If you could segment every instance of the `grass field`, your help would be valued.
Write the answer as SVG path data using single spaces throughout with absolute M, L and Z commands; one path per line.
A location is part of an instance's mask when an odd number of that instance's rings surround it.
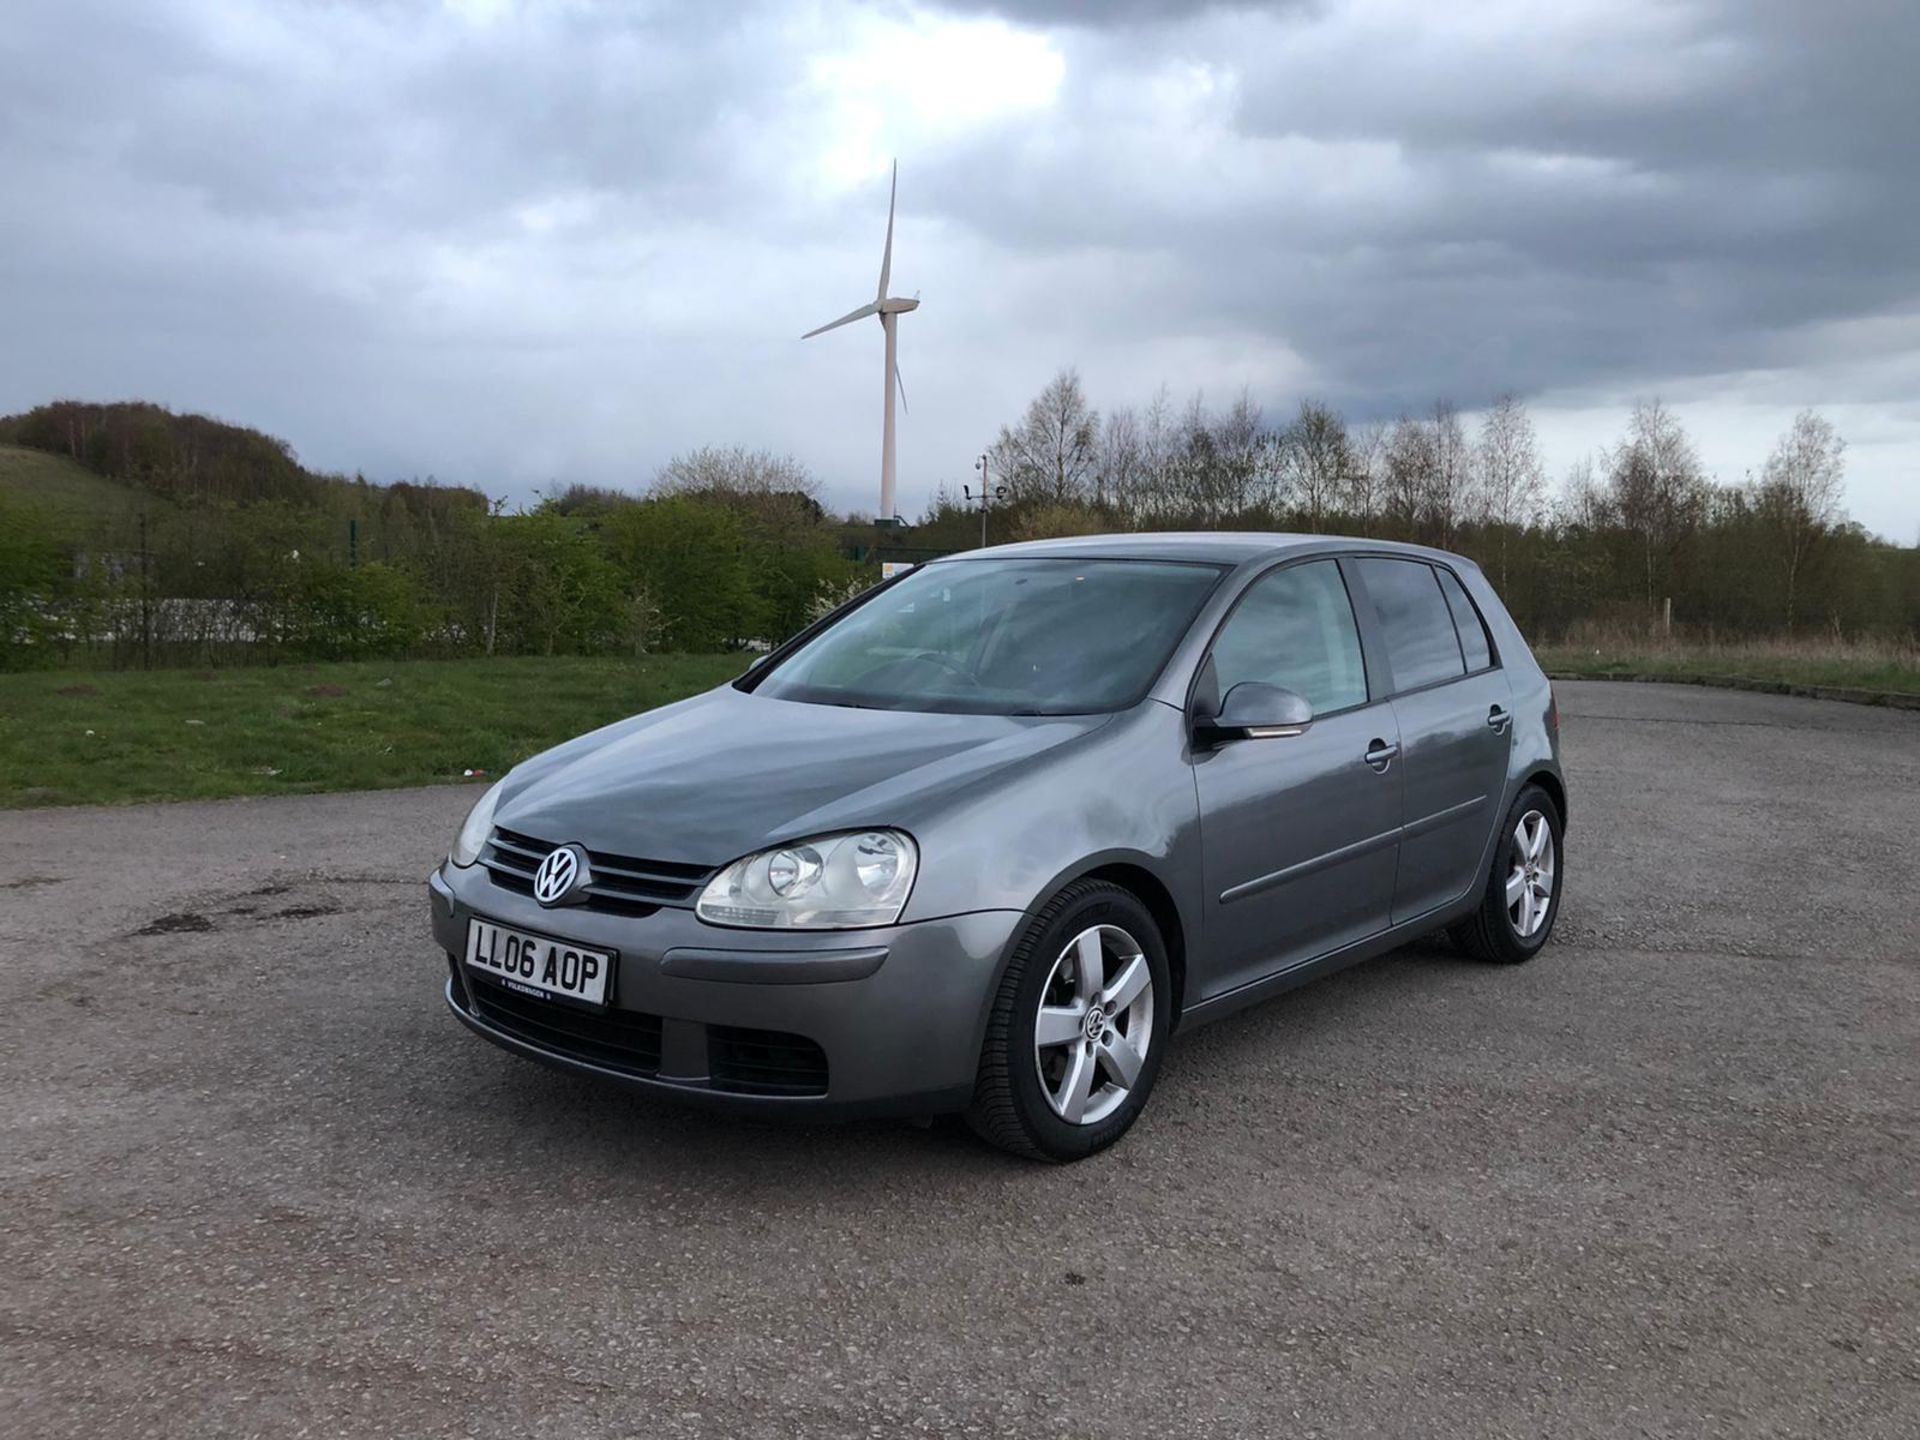
M 496 776 L 521 759 L 588 729 L 713 687 L 745 669 L 740 655 L 675 655 L 622 659 L 514 659 L 306 665 L 196 672 L 41 672 L 0 676 L 0 807 L 317 792 L 461 781 L 469 768 Z
M 1535 647 L 1536 656 L 1549 672 L 1576 675 L 1723 677 L 1807 686 L 1839 687 L 1920 695 L 1920 648 L 1896 642 L 1843 642 L 1810 638 L 1732 643 L 1713 643 L 1597 635 L 1573 643 Z
M 145 801 L 347 790 L 462 781 L 469 769 L 496 776 L 524 757 L 596 726 L 705 690 L 742 672 L 746 658 L 738 655 L 665 655 L 630 659 L 529 658 L 282 666 L 211 671 L 97 672 L 58 671 L 0 675 L 0 807 Z M 1920 657 L 1912 647 L 1807 641 L 1716 645 L 1617 641 L 1538 648 L 1545 669 L 1560 674 L 1720 676 L 1920 694 Z
M 34 449 L 0 444 L 0 500 L 30 509 L 49 520 L 58 534 L 78 538 L 92 534 L 100 527 L 138 514 L 143 507 L 156 515 L 171 508 L 170 502 L 134 486 L 94 474 L 70 459 Z

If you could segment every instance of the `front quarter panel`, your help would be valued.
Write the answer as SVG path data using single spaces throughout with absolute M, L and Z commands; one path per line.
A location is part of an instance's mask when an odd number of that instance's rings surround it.
M 908 922 L 985 909 L 1033 910 L 1071 879 L 1108 864 L 1131 863 L 1153 874 L 1173 897 L 1186 933 L 1193 935 L 1199 875 L 1197 801 L 1187 756 L 1184 716 L 1167 705 L 1149 699 L 1073 744 L 1053 749 L 1035 764 L 996 776 L 979 790 L 956 798 L 914 828 L 922 866 L 903 919 Z

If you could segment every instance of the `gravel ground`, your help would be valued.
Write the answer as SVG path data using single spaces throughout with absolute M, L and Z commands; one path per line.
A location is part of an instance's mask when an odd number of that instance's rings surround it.
M 1573 682 L 1560 686 L 1573 803 L 1569 890 L 1555 943 L 1529 967 L 1481 969 L 1427 944 L 1369 964 L 1177 1041 L 1146 1117 L 1114 1152 L 1065 1170 L 1012 1163 L 953 1126 L 798 1129 L 703 1115 L 552 1074 L 483 1045 L 444 1014 L 420 885 L 474 791 L 433 790 L 0 816 L 0 1366 L 0 1433 L 25 1437 L 272 1435 L 1420 1435 L 1914 1436 L 1920 1412 L 1920 717 L 1782 697 Z

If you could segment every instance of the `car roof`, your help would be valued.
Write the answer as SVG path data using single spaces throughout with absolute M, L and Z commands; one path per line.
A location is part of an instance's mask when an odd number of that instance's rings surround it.
M 944 557 L 934 564 L 988 558 L 1116 558 L 1140 560 L 1193 561 L 1235 565 L 1292 553 L 1365 551 L 1395 553 L 1459 563 L 1460 556 L 1427 547 L 1360 537 L 1289 532 L 1151 532 L 1089 535 L 997 545 Z

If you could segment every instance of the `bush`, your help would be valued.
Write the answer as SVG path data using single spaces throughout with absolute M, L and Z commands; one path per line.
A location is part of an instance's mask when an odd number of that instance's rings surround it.
M 486 556 L 494 581 L 490 606 L 494 639 L 490 648 L 509 653 L 598 654 L 617 649 L 629 625 L 625 588 L 588 525 L 548 508 L 521 515 L 496 517 L 486 522 Z
M 686 651 L 710 651 L 737 645 L 762 633 L 771 616 L 757 586 L 744 524 L 725 506 L 689 498 L 669 497 L 629 505 L 608 516 L 603 523 L 607 546 L 630 591 L 644 591 L 656 620 L 660 642 L 667 648 Z
M 51 530 L 38 513 L 0 502 L 0 670 L 33 668 L 50 662 L 58 629 L 54 615 L 67 570 L 64 555 Z
M 409 575 L 376 562 L 356 568 L 310 566 L 295 579 L 286 607 L 283 637 L 287 650 L 303 658 L 328 660 L 382 658 L 403 655 L 419 643 L 424 626 L 424 610 L 416 583 Z

